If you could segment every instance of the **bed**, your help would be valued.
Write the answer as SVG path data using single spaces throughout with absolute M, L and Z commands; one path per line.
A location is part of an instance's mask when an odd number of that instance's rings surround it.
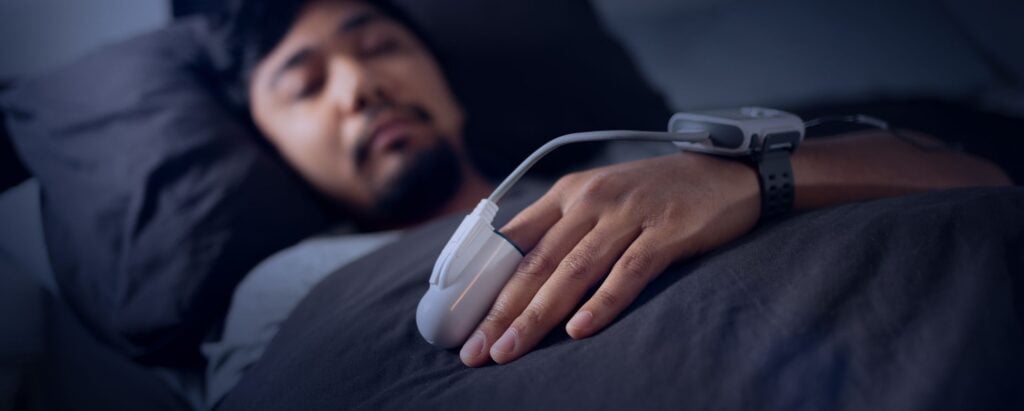
M 728 247 L 674 266 L 663 273 L 613 325 L 592 338 L 574 342 L 558 327 L 537 349 L 511 364 L 471 369 L 461 364 L 456 350 L 440 350 L 422 341 L 415 328 L 415 307 L 428 285 L 423 281 L 459 219 L 450 219 L 425 227 L 329 276 L 295 309 L 267 351 L 220 408 L 228 410 L 277 409 L 867 409 L 1013 409 L 1024 405 L 1024 330 L 1022 326 L 1024 278 L 1024 189 L 956 190 L 848 205 L 804 214 L 761 227 Z

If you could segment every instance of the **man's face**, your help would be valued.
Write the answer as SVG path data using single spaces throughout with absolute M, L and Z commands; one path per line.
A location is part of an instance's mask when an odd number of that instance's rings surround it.
M 356 212 L 379 218 L 389 218 L 375 214 L 390 201 L 409 202 L 407 191 L 423 191 L 423 174 L 447 168 L 448 172 L 434 178 L 457 179 L 465 158 L 461 142 L 463 114 L 432 55 L 413 33 L 370 5 L 359 1 L 314 0 L 306 5 L 283 40 L 256 66 L 249 84 L 251 111 L 256 124 L 290 163 L 318 189 Z

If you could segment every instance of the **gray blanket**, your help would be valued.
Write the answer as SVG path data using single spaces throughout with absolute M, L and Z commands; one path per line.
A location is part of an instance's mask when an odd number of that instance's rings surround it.
M 574 342 L 558 327 L 537 349 L 511 364 L 470 369 L 461 364 L 457 351 L 438 350 L 419 338 L 414 319 L 416 304 L 426 289 L 431 265 L 458 222 L 458 216 L 426 226 L 329 276 L 296 308 L 262 358 L 220 408 L 231 410 L 274 409 L 869 409 L 1020 409 L 1024 400 L 1024 188 L 954 190 L 847 205 L 806 213 L 763 226 L 717 251 L 676 264 L 663 273 L 617 321 L 593 338 Z

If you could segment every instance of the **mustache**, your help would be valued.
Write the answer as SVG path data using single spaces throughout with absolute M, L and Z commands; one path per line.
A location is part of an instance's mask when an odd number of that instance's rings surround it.
M 385 114 L 394 113 L 397 118 L 410 119 L 423 123 L 429 122 L 432 119 L 430 113 L 420 105 L 410 104 L 381 103 L 367 108 L 367 121 L 357 137 L 355 150 L 353 151 L 354 159 L 357 169 L 361 168 L 369 158 L 372 136 L 378 124 L 379 117 Z

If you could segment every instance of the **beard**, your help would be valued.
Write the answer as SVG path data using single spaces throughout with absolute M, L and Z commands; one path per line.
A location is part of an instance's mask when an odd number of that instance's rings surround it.
M 399 226 L 423 221 L 435 215 L 455 196 L 462 184 L 464 178 L 459 158 L 451 144 L 446 139 L 439 139 L 438 143 L 432 147 L 415 154 L 406 167 L 401 170 L 386 184 L 377 197 L 370 213 L 373 219 L 381 225 L 392 226 Z

